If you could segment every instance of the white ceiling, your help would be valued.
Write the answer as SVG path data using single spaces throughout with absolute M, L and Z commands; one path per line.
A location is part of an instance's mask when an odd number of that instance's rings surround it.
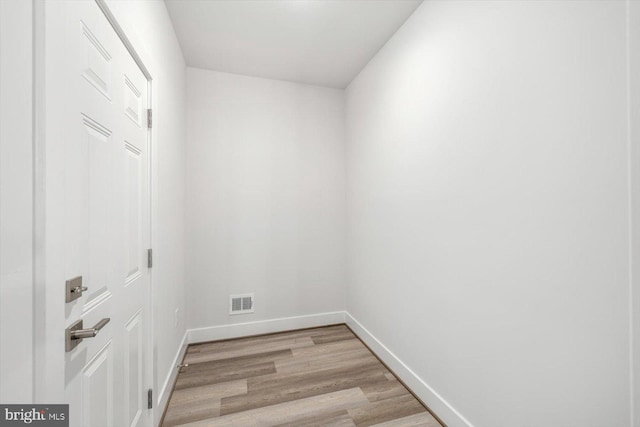
M 420 4 L 422 0 L 165 0 L 172 21 L 188 65 L 193 67 L 340 88 L 345 88 L 366 64 Z

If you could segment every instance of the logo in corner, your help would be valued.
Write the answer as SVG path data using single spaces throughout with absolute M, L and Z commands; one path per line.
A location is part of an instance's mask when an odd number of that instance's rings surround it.
M 32 426 L 45 427 L 69 427 L 69 404 L 63 404 L 39 405 L 21 404 L 0 404 L 0 427 Z

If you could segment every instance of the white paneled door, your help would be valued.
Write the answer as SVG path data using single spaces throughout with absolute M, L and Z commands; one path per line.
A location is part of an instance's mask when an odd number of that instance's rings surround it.
M 40 235 L 42 251 L 36 259 L 47 293 L 41 305 L 45 321 L 42 352 L 37 356 L 38 388 L 36 399 L 42 403 L 68 403 L 70 407 L 70 425 L 80 427 L 151 426 L 151 416 L 147 406 L 147 391 L 151 385 L 149 275 L 147 252 L 150 240 L 149 133 L 147 126 L 148 81 L 98 5 L 92 0 L 44 1 L 44 114 L 43 121 L 44 137 L 42 165 L 43 178 Z M 86 337 L 81 341 L 69 336 L 64 330 L 83 321 Z M 70 287 L 87 287 L 71 293 L 74 301 L 66 302 L 67 281 L 82 276 L 82 285 L 77 279 Z

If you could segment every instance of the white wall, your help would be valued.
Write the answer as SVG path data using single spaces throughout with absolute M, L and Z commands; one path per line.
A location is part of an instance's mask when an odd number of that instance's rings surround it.
M 28 403 L 33 401 L 33 338 L 29 332 L 33 327 L 33 137 L 32 131 L 33 109 L 33 62 L 32 58 L 33 30 L 33 6 L 31 1 L 19 0 L 1 0 L 0 5 L 0 237 L 0 403 Z
M 153 75 L 152 89 L 154 125 L 153 132 L 157 135 L 152 155 L 155 170 L 153 200 L 154 211 L 152 215 L 154 262 L 152 273 L 152 295 L 154 307 L 154 354 L 156 374 L 154 380 L 155 397 L 166 400 L 171 388 L 170 374 L 175 372 L 175 359 L 185 333 L 184 270 L 184 180 L 185 122 L 185 62 L 163 1 L 131 1 L 109 0 L 108 5 L 140 54 Z M 178 309 L 178 322 L 174 321 Z
M 626 10 L 624 1 L 453 1 L 427 1 L 420 7 L 346 90 L 348 197 L 348 311 L 474 426 L 626 426 L 630 424 L 628 195 L 626 73 Z M 463 425 L 460 419 L 448 418 L 449 426 Z
M 195 328 L 344 310 L 344 248 L 345 196 L 343 92 L 339 90 L 188 68 L 187 73 L 187 121 L 188 137 L 186 183 L 187 265 L 187 305 L 189 309 L 189 328 Z M 255 292 L 255 314 L 229 316 L 229 294 Z
M 640 274 L 640 214 L 640 3 L 628 0 L 628 11 L 629 41 L 628 45 L 629 61 L 629 97 L 630 163 L 631 181 L 630 192 L 632 205 L 631 206 L 631 265 L 632 271 L 631 303 L 632 353 L 632 369 L 633 377 L 631 401 L 634 416 L 632 426 L 640 427 Z

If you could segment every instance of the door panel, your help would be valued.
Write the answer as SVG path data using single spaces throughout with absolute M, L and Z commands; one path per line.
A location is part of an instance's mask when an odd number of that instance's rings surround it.
M 138 127 L 141 127 L 141 92 L 136 87 L 134 83 L 125 75 L 125 108 L 126 106 L 125 113 Z
M 141 152 L 136 146 L 125 140 L 125 149 L 126 153 L 125 166 L 125 191 L 126 195 L 125 222 L 125 239 L 127 243 L 125 249 L 126 253 L 127 269 L 125 283 L 127 285 L 135 281 L 140 275 L 142 270 L 141 259 L 142 248 L 141 245 L 142 232 L 141 227 L 141 211 L 140 200 L 142 172 L 142 164 Z
M 93 359 L 89 361 L 83 371 L 82 385 L 84 401 L 84 406 L 82 414 L 82 425 L 89 427 L 113 427 L 113 354 L 111 342 L 108 342 L 98 353 Z
M 151 418 L 146 405 L 147 390 L 151 383 L 149 363 L 149 295 L 150 277 L 145 258 L 150 239 L 149 180 L 149 134 L 145 123 L 148 99 L 148 82 L 96 3 L 92 0 L 45 2 L 46 70 L 45 94 L 46 106 L 45 133 L 46 194 L 45 233 L 46 326 L 45 391 L 40 401 L 70 404 L 70 426 L 149 426 Z M 111 319 L 95 337 L 85 339 L 70 352 L 65 352 L 65 328 L 81 318 L 84 328 L 91 328 L 104 318 Z M 80 275 L 88 290 L 71 303 L 64 303 L 64 281 Z
M 111 85 L 111 55 L 87 25 L 81 21 L 82 28 L 82 32 L 86 38 L 86 42 L 84 52 L 80 52 L 84 61 L 83 68 L 83 77 L 108 99 L 111 99 L 110 93 Z
M 139 392 L 143 383 L 143 346 L 144 348 L 142 311 L 138 311 L 125 327 L 127 335 L 125 338 L 125 355 L 124 378 L 125 394 L 124 398 L 125 408 L 124 413 L 126 417 L 126 425 L 132 427 L 139 425 L 141 415 L 144 410 L 143 405 L 143 395 Z

